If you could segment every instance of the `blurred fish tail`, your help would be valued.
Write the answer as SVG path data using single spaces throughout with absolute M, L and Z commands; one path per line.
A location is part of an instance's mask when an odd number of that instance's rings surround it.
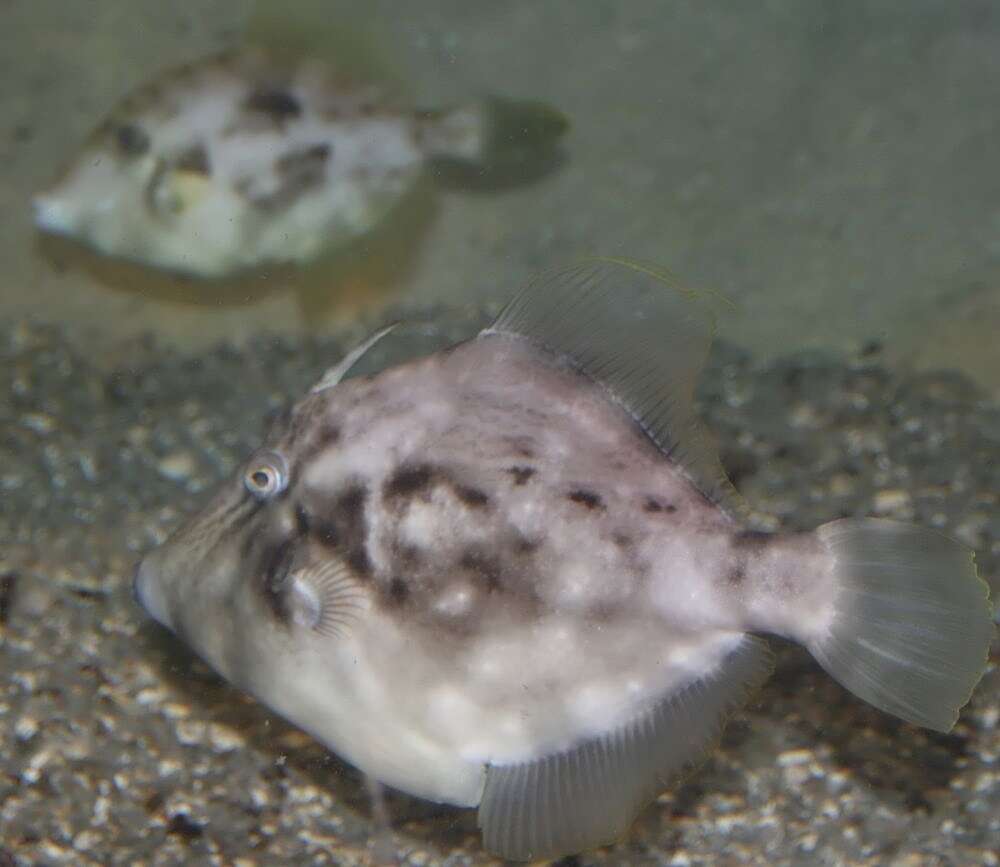
M 475 102 L 444 110 L 421 112 L 419 116 L 421 142 L 428 157 L 460 183 L 475 176 L 511 183 L 529 180 L 551 167 L 558 157 L 560 142 L 570 126 L 568 118 L 556 108 L 542 101 L 513 99 L 495 96 L 489 96 Z

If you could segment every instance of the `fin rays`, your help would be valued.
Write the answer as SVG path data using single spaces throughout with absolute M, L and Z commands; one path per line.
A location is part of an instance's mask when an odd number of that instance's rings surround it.
M 393 323 L 371 334 L 367 339 L 347 353 L 340 362 L 325 372 L 321 378 L 312 388 L 310 393 L 315 394 L 338 385 L 360 359 L 378 342 L 398 327 L 398 323 Z
M 484 335 L 509 334 L 525 337 L 547 351 L 569 361 L 578 371 L 607 389 L 611 398 L 626 410 L 650 439 L 684 472 L 701 493 L 736 517 L 749 511 L 724 474 L 713 445 L 694 408 L 695 383 L 706 358 L 714 329 L 714 319 L 693 291 L 677 287 L 665 273 L 649 266 L 613 259 L 595 259 L 564 269 L 545 272 L 511 301 Z
M 978 577 L 971 551 L 938 532 L 878 519 L 844 519 L 821 526 L 818 533 L 834 558 L 839 591 L 836 604 L 837 614 L 829 633 L 809 643 L 810 650 L 823 667 L 844 686 L 873 705 L 906 721 L 940 731 L 949 731 L 984 671 L 994 631 L 986 584 Z
M 295 579 L 306 590 L 300 597 L 298 616 L 299 621 L 325 637 L 341 637 L 364 608 L 366 595 L 357 584 L 346 567 L 338 561 L 325 561 L 317 566 L 305 568 L 295 573 Z
M 747 694 L 767 677 L 771 669 L 770 652 L 764 642 L 746 635 L 712 674 L 670 695 L 621 728 L 540 760 L 513 765 L 488 767 L 485 788 L 478 819 L 487 849 L 509 859 L 524 860 L 558 856 L 607 843 L 624 833 L 643 806 L 658 794 L 668 779 L 698 758 L 719 732 L 725 716 L 743 702 Z

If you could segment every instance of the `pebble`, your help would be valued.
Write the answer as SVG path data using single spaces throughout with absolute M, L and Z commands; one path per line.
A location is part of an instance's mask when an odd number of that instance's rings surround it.
M 887 489 L 876 492 L 873 502 L 873 509 L 876 514 L 882 516 L 892 515 L 897 516 L 910 513 L 912 509 L 912 498 L 908 491 L 898 489 Z
M 162 458 L 157 464 L 157 468 L 162 476 L 176 482 L 185 482 L 191 479 L 197 471 L 197 463 L 193 455 L 188 452 L 181 451 L 172 453 Z

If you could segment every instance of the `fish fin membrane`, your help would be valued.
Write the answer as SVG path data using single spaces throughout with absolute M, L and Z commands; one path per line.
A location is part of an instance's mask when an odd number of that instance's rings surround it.
M 712 673 L 671 694 L 621 728 L 563 751 L 531 762 L 487 768 L 485 787 L 477 818 L 486 849 L 502 857 L 515 860 L 554 858 L 610 843 L 626 832 L 641 809 L 665 788 L 670 778 L 698 759 L 715 741 L 725 720 L 771 672 L 771 652 L 763 641 L 747 635 Z
M 556 145 L 569 128 L 569 120 L 561 111 L 542 101 L 515 99 L 497 96 L 488 96 L 481 102 L 485 127 L 482 148 L 477 161 L 487 166 L 521 161 L 532 158 L 535 154 L 548 151 Z
M 808 646 L 821 666 L 851 692 L 878 708 L 914 724 L 942 732 L 949 732 L 984 671 L 994 630 L 986 583 L 977 576 L 973 553 L 963 545 L 936 531 L 880 519 L 843 519 L 819 527 L 818 535 L 833 555 L 839 588 L 835 618 L 828 633 Z
M 554 107 L 542 101 L 513 99 L 497 96 L 489 96 L 475 102 L 447 109 L 419 112 L 418 119 L 421 125 L 421 142 L 431 160 L 435 178 L 442 186 L 481 191 L 499 190 L 532 182 L 555 170 L 564 158 L 559 146 L 570 124 L 566 116 Z
M 667 456 L 678 465 L 702 494 L 737 518 L 745 519 L 750 510 L 725 476 L 713 440 L 700 421 L 695 406 L 695 387 L 709 350 L 716 322 L 706 295 L 681 287 L 669 274 L 654 266 L 618 259 L 590 259 L 566 268 L 542 273 L 509 303 L 486 333 L 518 334 L 568 361 L 582 373 L 605 388 Z
M 346 377 L 360 360 L 382 339 L 398 328 L 399 323 L 392 323 L 375 332 L 345 354 L 341 361 L 326 371 L 318 382 L 311 388 L 311 393 L 317 393 L 335 387 Z

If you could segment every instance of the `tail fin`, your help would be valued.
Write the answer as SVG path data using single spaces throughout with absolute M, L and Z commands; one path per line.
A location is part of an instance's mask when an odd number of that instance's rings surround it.
M 880 709 L 915 724 L 939 731 L 949 731 L 984 671 L 994 630 L 987 586 L 976 574 L 973 553 L 942 534 L 914 526 L 876 519 L 844 519 L 824 525 L 816 532 L 834 557 L 839 590 L 836 616 L 828 633 L 808 647 L 820 664 L 846 688 Z
M 445 180 L 464 185 L 475 185 L 474 178 L 482 185 L 502 185 L 531 180 L 552 167 L 559 159 L 558 143 L 569 127 L 569 122 L 565 115 L 546 103 L 491 96 L 474 103 L 446 110 L 421 113 L 423 146 Z

